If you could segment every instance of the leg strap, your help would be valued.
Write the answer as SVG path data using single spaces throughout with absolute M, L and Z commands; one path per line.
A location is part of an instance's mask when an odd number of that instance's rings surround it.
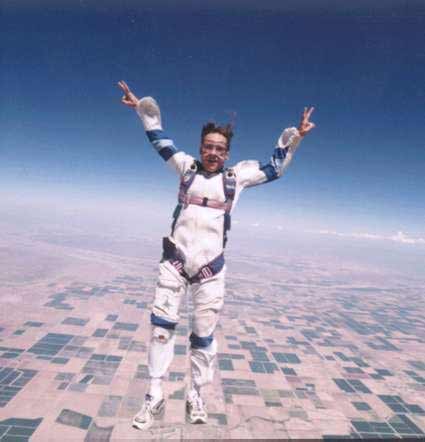
M 173 242 L 169 240 L 166 236 L 163 240 L 163 260 L 168 260 L 185 279 L 191 284 L 198 283 L 207 278 L 214 276 L 222 270 L 224 266 L 224 254 L 222 253 L 200 269 L 194 276 L 190 277 L 187 274 L 184 269 L 185 260 Z
M 191 284 L 200 282 L 204 279 L 209 278 L 217 274 L 223 269 L 224 265 L 224 257 L 223 253 L 222 253 L 200 269 L 197 274 L 187 279 Z

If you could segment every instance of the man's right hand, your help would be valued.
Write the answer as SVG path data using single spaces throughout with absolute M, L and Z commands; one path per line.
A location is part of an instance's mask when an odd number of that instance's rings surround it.
M 125 81 L 120 81 L 119 80 L 118 85 L 122 90 L 124 94 L 121 100 L 122 103 L 130 107 L 136 107 L 138 103 L 139 99 L 132 93 Z

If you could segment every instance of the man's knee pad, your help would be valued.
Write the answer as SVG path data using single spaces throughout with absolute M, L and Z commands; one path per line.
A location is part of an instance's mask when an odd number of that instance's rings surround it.
M 175 331 L 171 329 L 167 329 L 159 326 L 153 326 L 152 331 L 152 340 L 154 341 L 165 345 L 166 344 L 172 340 L 175 334 Z

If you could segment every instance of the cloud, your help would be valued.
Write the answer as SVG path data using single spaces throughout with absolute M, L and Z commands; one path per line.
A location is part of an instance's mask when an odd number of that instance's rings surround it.
M 353 234 L 348 234 L 343 236 L 348 236 L 356 238 L 365 239 L 371 239 L 378 240 L 387 239 L 383 236 L 374 234 L 364 233 L 351 233 Z
M 425 239 L 423 238 L 410 238 L 405 234 L 400 231 L 395 235 L 389 238 L 392 240 L 398 242 L 410 244 L 425 244 Z
M 397 242 L 407 244 L 425 244 L 425 238 L 414 238 L 410 237 L 406 234 L 399 230 L 396 235 L 388 236 L 380 235 L 363 232 L 359 233 L 354 232 L 350 233 L 345 233 L 339 232 L 332 230 L 325 230 L 307 230 L 306 233 L 312 233 L 326 235 L 332 235 L 340 237 L 353 238 L 360 239 L 379 240 L 383 240 Z

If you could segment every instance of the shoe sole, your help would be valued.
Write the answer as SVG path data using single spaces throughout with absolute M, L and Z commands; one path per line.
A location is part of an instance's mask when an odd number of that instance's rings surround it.
M 208 421 L 201 418 L 197 418 L 193 420 L 188 417 L 187 420 L 190 424 L 206 424 L 207 422 Z
M 149 429 L 153 425 L 154 421 L 153 419 L 149 424 L 142 424 L 137 422 L 133 420 L 132 425 L 132 427 L 137 429 L 140 430 L 145 430 Z
M 196 418 L 190 418 L 190 413 L 189 408 L 187 402 L 186 405 L 186 421 L 191 424 L 206 424 L 207 422 L 207 417 L 205 418 L 198 417 Z

